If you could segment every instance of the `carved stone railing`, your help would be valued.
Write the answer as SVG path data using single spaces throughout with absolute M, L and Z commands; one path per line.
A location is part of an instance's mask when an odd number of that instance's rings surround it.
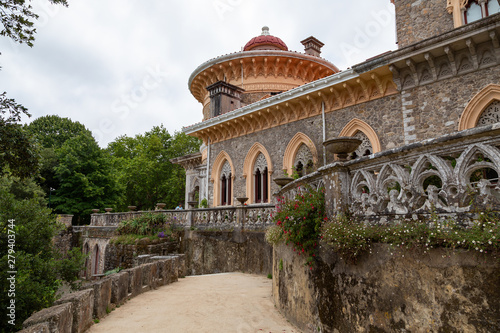
M 297 185 L 313 181 L 317 183 L 320 176 L 326 189 L 326 202 L 328 214 L 332 216 L 342 212 L 357 216 L 362 220 L 383 223 L 403 217 L 417 218 L 421 215 L 435 213 L 444 217 L 451 216 L 465 223 L 477 212 L 487 210 L 500 211 L 500 185 L 497 178 L 500 173 L 500 124 L 479 127 L 432 139 L 345 162 L 336 162 L 320 169 L 314 174 L 287 185 L 278 194 L 290 198 L 297 189 Z
M 242 211 L 245 215 L 243 225 L 244 229 L 249 230 L 254 230 L 263 229 L 273 224 L 272 216 L 275 211 L 275 205 L 256 205 L 254 206 L 249 206 L 245 207 Z
M 275 193 L 275 197 L 280 197 L 278 198 L 290 200 L 295 198 L 298 193 L 305 190 L 306 186 L 307 186 L 313 189 L 319 190 L 326 187 L 325 185 L 322 173 L 318 171 L 314 171 L 316 172 L 311 173 L 292 182 L 283 187 L 279 192 Z
M 131 219 L 140 216 L 145 213 L 149 213 L 162 214 L 167 217 L 167 222 L 172 223 L 176 225 L 185 226 L 189 224 L 189 211 L 185 210 L 158 210 L 154 211 L 140 211 L 134 212 L 114 213 L 92 214 L 90 226 L 117 226 L 122 221 Z
M 122 221 L 134 218 L 146 213 L 162 214 L 167 217 L 167 222 L 178 227 L 193 227 L 201 230 L 206 229 L 214 229 L 225 230 L 239 228 L 251 230 L 261 230 L 272 224 L 272 214 L 276 208 L 273 204 L 258 205 L 240 206 L 236 207 L 232 206 L 203 209 L 181 210 L 168 210 L 146 211 L 119 213 L 92 214 L 90 226 L 84 227 L 79 227 L 78 230 L 83 232 L 87 229 L 92 228 L 116 228 L 119 224 Z
M 211 228 L 226 229 L 232 228 L 238 225 L 238 221 L 237 216 L 236 207 L 229 207 L 225 208 L 201 209 L 192 210 L 192 226 L 203 229 Z

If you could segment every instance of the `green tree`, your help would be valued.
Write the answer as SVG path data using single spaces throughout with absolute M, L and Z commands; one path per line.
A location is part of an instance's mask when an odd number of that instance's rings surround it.
M 12 99 L 7 98 L 6 92 L 0 93 L 0 176 L 10 172 L 15 175 L 22 177 L 28 177 L 34 173 L 38 164 L 38 157 L 34 145 L 30 142 L 29 137 L 21 128 L 18 123 L 23 115 L 30 116 L 26 108 L 16 102 Z M 0 31 L 0 35 L 10 38 L 16 42 L 33 46 L 34 38 L 36 30 L 33 26 L 33 21 L 39 17 L 33 12 L 29 1 L 21 0 L 6 0 L 0 2 L 0 22 L 2 26 Z M 47 0 L 55 4 L 61 4 L 67 6 L 67 0 Z
M 185 172 L 181 166 L 173 165 L 169 159 L 198 151 L 200 144 L 199 140 L 188 136 L 183 133 L 176 133 L 172 137 L 163 126 L 157 126 L 142 135 L 138 135 L 133 138 L 124 136 L 118 138 L 107 147 L 113 158 L 114 169 L 122 187 L 122 197 L 118 209 L 123 210 L 130 204 L 144 210 L 153 208 L 157 202 L 165 202 L 168 208 L 173 208 L 180 202 L 184 200 L 185 180 Z
M 56 190 L 61 186 L 55 175 L 55 169 L 59 162 L 56 151 L 62 147 L 66 141 L 81 134 L 91 135 L 91 131 L 86 128 L 83 124 L 73 120 L 55 115 L 46 115 L 36 119 L 28 125 L 25 125 L 25 129 L 30 133 L 39 147 L 40 165 L 37 181 L 44 190 L 47 196 L 50 197 L 51 188 Z
M 33 180 L 16 178 L 4 176 L 0 178 L 0 246 L 1 250 L 0 269 L 0 287 L 3 292 L 0 295 L 0 304 L 4 305 L 0 311 L 3 320 L 0 321 L 0 331 L 5 332 L 14 331 L 21 328 L 22 322 L 34 312 L 45 307 L 51 306 L 56 296 L 56 292 L 64 279 L 70 282 L 74 281 L 77 277 L 78 272 L 82 269 L 84 261 L 81 251 L 73 250 L 73 255 L 62 260 L 62 256 L 53 249 L 52 240 L 61 227 L 56 221 L 56 216 L 47 208 L 43 192 Z M 17 271 L 15 278 L 15 301 L 16 309 L 15 328 L 7 322 L 7 305 L 13 297 L 9 297 L 10 284 L 7 279 L 10 275 L 8 271 Z M 15 242 L 11 249 L 16 252 L 11 254 L 16 260 L 10 263 L 7 251 L 8 245 L 9 233 L 11 238 L 15 234 Z M 14 269 L 7 265 L 14 264 Z
M 83 133 L 66 141 L 61 148 L 56 150 L 57 157 L 59 162 L 55 169 L 55 177 L 59 184 L 52 199 L 56 211 L 67 214 L 71 214 L 87 220 L 93 208 L 103 208 L 106 206 L 113 206 L 118 197 L 117 193 L 118 189 L 114 175 L 111 171 L 111 160 L 107 154 L 100 148 L 94 138 L 89 133 Z
M 38 164 L 38 157 L 35 146 L 30 139 L 29 135 L 18 122 L 20 121 L 23 114 L 29 115 L 27 111 L 23 106 L 18 104 L 13 100 L 7 98 L 5 93 L 0 94 L 0 177 L 8 172 L 23 178 L 31 176 L 37 170 Z
M 31 134 L 39 145 L 44 148 L 49 148 L 56 149 L 61 148 L 66 141 L 79 135 L 80 134 L 87 134 L 91 135 L 91 131 L 87 129 L 84 125 L 77 121 L 74 121 L 68 118 L 64 118 L 57 115 L 48 115 L 37 118 L 25 127 Z
M 38 18 L 38 15 L 32 11 L 32 8 L 29 1 L 23 0 L 8 0 L 0 2 L 0 21 L 3 26 L 0 35 L 8 37 L 19 43 L 24 43 L 31 47 L 34 41 L 34 36 L 37 30 L 33 27 L 34 23 L 33 21 Z M 61 4 L 67 6 L 67 0 L 47 0 L 50 2 L 56 4 Z

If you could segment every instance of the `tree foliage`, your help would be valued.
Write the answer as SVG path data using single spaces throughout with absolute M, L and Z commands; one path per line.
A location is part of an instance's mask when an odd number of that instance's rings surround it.
M 35 146 L 30 139 L 29 134 L 24 131 L 19 123 L 23 114 L 29 115 L 26 108 L 18 104 L 12 99 L 7 99 L 5 92 L 0 95 L 0 177 L 9 172 L 16 176 L 24 178 L 31 176 L 36 171 L 38 164 L 38 156 L 36 152 Z
M 48 115 L 37 118 L 28 125 L 25 125 L 25 128 L 34 139 L 38 146 L 40 159 L 39 172 L 37 180 L 49 198 L 51 190 L 60 188 L 60 183 L 57 179 L 55 173 L 55 169 L 59 162 L 58 156 L 56 152 L 63 146 L 66 141 L 81 134 L 91 135 L 91 132 L 82 124 L 67 118 L 63 118 L 56 115 Z
M 56 222 L 56 218 L 46 206 L 46 202 L 41 189 L 30 179 L 21 180 L 13 177 L 0 177 L 0 246 L 1 250 L 0 269 L 0 289 L 5 292 L 0 293 L 0 304 L 4 305 L 9 304 L 11 298 L 7 292 L 10 288 L 7 271 L 13 271 L 8 267 L 7 246 L 8 240 L 9 220 L 13 220 L 15 235 L 15 270 L 17 271 L 15 288 L 16 320 L 16 329 L 20 329 L 22 322 L 34 312 L 52 304 L 55 299 L 57 290 L 63 279 L 71 282 L 75 280 L 78 272 L 82 269 L 82 256 L 77 254 L 62 260 L 62 255 L 53 248 L 52 239 L 62 227 Z M 2 306 L 1 314 L 4 320 L 0 321 L 0 331 L 13 331 L 13 327 L 7 323 L 7 311 L 6 306 Z M 78 253 L 78 249 L 72 252 Z
M 104 206 L 113 206 L 117 198 L 118 187 L 111 169 L 111 160 L 104 150 L 99 147 L 89 130 L 82 124 L 67 118 L 63 118 L 56 115 L 48 115 L 36 119 L 30 124 L 26 126 L 27 131 L 31 133 L 40 148 L 41 161 L 38 181 L 51 201 L 50 205 L 56 212 L 75 215 L 83 223 L 87 222 L 92 208 L 104 208 Z
M 59 184 L 52 199 L 54 203 L 55 210 L 67 214 L 73 214 L 78 216 L 89 215 L 93 208 L 102 208 L 109 206 L 113 206 L 117 198 L 118 188 L 117 184 L 111 170 L 111 161 L 108 155 L 100 148 L 95 140 L 90 134 L 83 133 L 66 141 L 61 148 L 56 150 L 56 154 L 59 162 L 55 168 L 55 177 Z
M 49 148 L 56 149 L 61 148 L 66 141 L 79 135 L 80 134 L 86 134 L 91 135 L 91 131 L 87 129 L 84 125 L 77 121 L 74 121 L 68 118 L 64 118 L 56 115 L 46 115 L 36 119 L 26 126 L 27 129 L 35 139 L 40 146 L 44 148 Z
M 29 0 L 9 0 L 5 1 L 0 1 L 0 21 L 2 25 L 2 30 L 0 31 L 0 35 L 8 37 L 19 43 L 24 43 L 31 47 L 33 44 L 36 31 L 34 27 L 34 22 L 38 17 L 38 15 L 32 11 L 32 7 Z M 67 6 L 67 0 L 49 0 L 49 2 L 56 4 L 61 4 Z
M 176 133 L 172 137 L 163 126 L 156 126 L 150 131 L 134 137 L 121 136 L 108 145 L 108 150 L 113 158 L 113 165 L 122 188 L 122 197 L 117 209 L 125 211 L 127 206 L 132 205 L 144 210 L 151 209 L 159 202 L 167 203 L 167 208 L 173 208 L 180 202 L 184 202 L 185 178 L 184 169 L 180 166 L 172 164 L 169 159 L 198 151 L 200 144 L 199 140 L 188 136 L 183 133 Z
M 29 176 L 36 172 L 38 161 L 38 156 L 33 145 L 30 141 L 26 132 L 22 131 L 18 123 L 21 119 L 22 114 L 30 116 L 26 108 L 12 99 L 7 98 L 6 92 L 0 93 L 0 177 L 8 172 L 18 176 L 24 178 Z M 0 2 L 0 22 L 2 26 L 0 32 L 0 36 L 4 36 L 10 38 L 16 42 L 33 46 L 35 32 L 34 21 L 38 18 L 37 14 L 33 12 L 29 0 L 6 0 Z M 61 4 L 67 6 L 67 0 L 47 0 L 54 4 Z

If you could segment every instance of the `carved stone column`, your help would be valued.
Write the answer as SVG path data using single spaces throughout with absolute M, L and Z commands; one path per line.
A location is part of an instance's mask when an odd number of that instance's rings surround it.
M 338 162 L 331 168 L 323 172 L 323 179 L 325 186 L 325 205 L 327 216 L 331 218 L 348 212 L 350 178 L 348 169 L 342 162 Z

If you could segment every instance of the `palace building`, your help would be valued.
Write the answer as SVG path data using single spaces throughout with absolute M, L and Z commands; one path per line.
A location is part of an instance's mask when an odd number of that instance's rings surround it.
M 336 157 L 327 153 L 323 145 L 327 139 L 339 137 L 357 137 L 362 143 L 348 158 L 356 159 L 476 127 L 499 122 L 500 106 L 500 5 L 498 0 L 391 0 L 395 6 L 398 49 L 381 55 L 342 71 L 321 56 L 322 42 L 313 36 L 303 39 L 304 52 L 290 51 L 284 40 L 272 35 L 267 27 L 262 28 L 262 33 L 248 41 L 242 51 L 214 58 L 197 67 L 189 78 L 189 90 L 201 104 L 200 122 L 183 128 L 185 133 L 204 140 L 200 153 L 176 158 L 173 162 L 183 165 L 186 170 L 186 203 L 206 198 L 210 207 L 238 205 L 236 198 L 246 197 L 248 205 L 272 202 L 272 193 L 280 189 L 273 179 L 286 175 L 305 176 L 335 161 Z

